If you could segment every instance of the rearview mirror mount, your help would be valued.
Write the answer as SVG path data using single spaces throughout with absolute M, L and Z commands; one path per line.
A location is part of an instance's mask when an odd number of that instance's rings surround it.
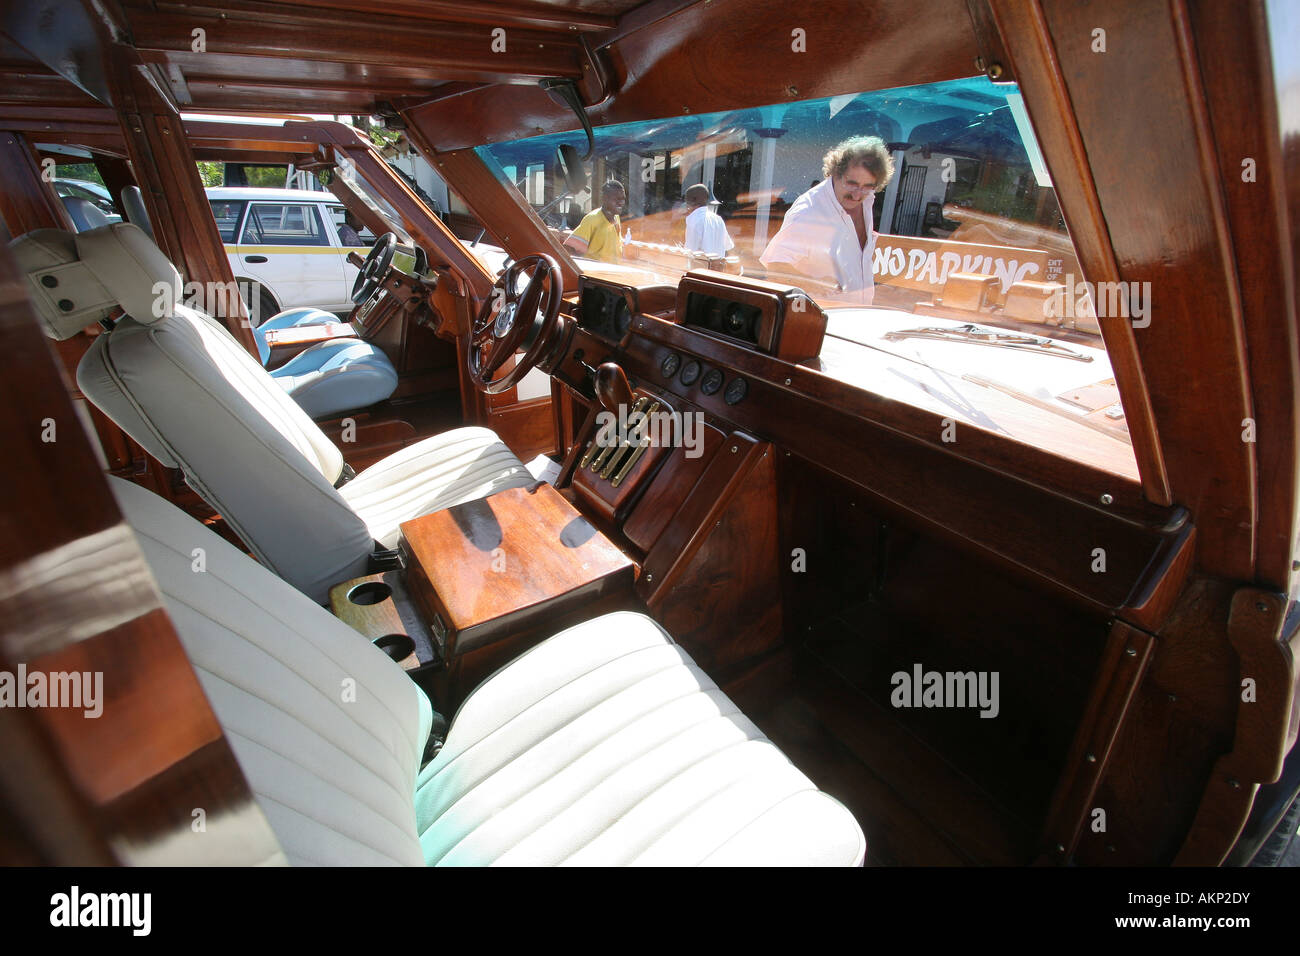
M 594 132 L 576 84 L 572 79 L 548 78 L 539 81 L 539 86 L 546 91 L 553 101 L 572 110 L 580 122 L 587 138 L 588 150 L 584 159 L 591 157 L 594 152 Z
M 562 144 L 557 149 L 556 157 L 569 193 L 575 195 L 587 188 L 587 178 L 583 165 L 583 161 L 576 148 L 569 144 Z

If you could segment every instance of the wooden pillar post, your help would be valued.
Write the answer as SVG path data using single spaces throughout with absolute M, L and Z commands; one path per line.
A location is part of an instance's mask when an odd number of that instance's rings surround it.
M 71 220 L 52 187 L 51 181 L 43 177 L 39 156 L 27 137 L 18 132 L 0 131 L 0 168 L 5 169 L 5 188 L 0 191 L 0 214 L 12 238 L 35 229 L 50 228 L 72 229 Z
M 116 45 L 112 62 L 119 64 L 113 75 L 114 91 L 129 159 L 142 192 L 157 243 L 188 282 L 203 283 L 213 293 L 205 296 L 200 304 L 229 329 L 251 354 L 258 355 L 245 304 L 237 293 L 234 278 L 197 170 L 196 161 L 178 112 L 161 92 L 133 49 Z
M 136 185 L 129 163 L 125 158 L 101 156 L 96 156 L 96 166 L 104 182 L 119 210 L 125 216 L 125 209 L 121 198 L 122 192 L 126 187 Z

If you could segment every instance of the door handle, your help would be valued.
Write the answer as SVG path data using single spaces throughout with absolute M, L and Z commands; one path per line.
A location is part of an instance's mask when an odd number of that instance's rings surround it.
M 265 263 L 268 261 L 266 256 L 258 255 L 245 256 L 245 261 L 250 264 L 258 264 Z

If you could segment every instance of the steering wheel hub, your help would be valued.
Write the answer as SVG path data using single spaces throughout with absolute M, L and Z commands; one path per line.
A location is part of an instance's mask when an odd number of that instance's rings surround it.
M 498 338 L 502 338 L 509 333 L 514 322 L 517 306 L 515 303 L 507 303 L 500 311 L 494 324 L 494 335 Z

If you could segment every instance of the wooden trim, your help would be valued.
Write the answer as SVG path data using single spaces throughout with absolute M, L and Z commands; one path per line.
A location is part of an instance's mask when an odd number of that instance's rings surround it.
M 368 142 L 362 141 L 358 135 L 354 142 L 336 144 L 335 149 L 340 150 L 356 165 L 358 173 L 371 187 L 378 190 L 393 205 L 414 238 L 432 255 L 435 251 L 443 257 L 443 269 L 454 269 L 469 285 L 475 296 L 485 298 L 493 280 L 480 263 L 424 204 L 405 181 L 395 173 Z
M 1300 446 L 1300 429 L 1294 397 L 1300 386 L 1300 337 L 1297 333 L 1298 306 L 1297 257 L 1300 253 L 1300 206 L 1291 208 L 1292 230 L 1288 235 L 1287 186 L 1300 178 L 1300 150 L 1293 147 L 1284 155 L 1277 132 L 1280 127 L 1270 56 L 1266 10 L 1263 2 L 1232 6 L 1195 0 L 1186 5 L 1185 41 L 1202 79 L 1208 128 L 1215 146 L 1213 174 L 1221 189 L 1229 256 L 1234 257 L 1256 431 L 1254 452 L 1258 477 L 1258 515 L 1255 544 L 1255 582 L 1285 592 L 1292 575 L 1292 546 L 1296 536 L 1297 451 Z M 1243 158 L 1254 159 L 1253 181 L 1243 180 Z M 1300 131 L 1293 128 L 1282 135 L 1296 142 Z M 1212 38 L 1212 43 L 1195 43 L 1195 37 Z M 1254 122 L 1240 123 L 1241 116 L 1253 117 Z M 1277 382 L 1289 382 L 1289 388 L 1277 388 Z
M 187 8 L 183 14 L 153 10 L 144 16 L 128 14 L 133 42 L 140 51 L 179 54 L 191 53 L 194 27 L 206 29 L 206 56 L 253 57 L 349 64 L 377 64 L 421 70 L 442 80 L 506 80 L 522 76 L 581 78 L 581 48 L 575 33 L 516 27 L 508 31 L 506 52 L 494 52 L 490 30 L 486 26 L 408 21 L 383 27 L 370 11 L 338 11 L 325 18 L 305 18 L 280 4 L 243 1 L 235 8 Z M 255 85 L 255 74 L 245 81 Z
M 1171 612 L 1189 580 L 1194 561 L 1195 547 L 1195 529 L 1188 521 L 1183 524 L 1174 537 L 1166 539 L 1166 544 L 1155 557 L 1120 612 L 1120 616 L 1135 626 L 1152 633 L 1158 633 Z
M 1109 238 L 1087 153 L 1040 0 L 1001 0 L 992 9 L 1014 75 L 1018 77 L 1035 135 L 1052 174 L 1058 199 L 1082 268 L 1090 282 L 1117 281 L 1121 275 Z M 1119 389 L 1145 495 L 1154 504 L 1169 505 L 1173 500 L 1148 387 L 1129 322 L 1110 316 L 1098 320 Z
M 636 589 L 652 610 L 661 605 L 735 495 L 761 460 L 772 453 L 771 445 L 743 433 L 734 432 L 724 440 L 703 475 L 646 557 Z
M 621 19 L 585 9 L 516 0 L 498 2 L 473 2 L 469 0 L 368 0 L 365 11 L 380 23 L 407 21 L 411 20 L 511 26 L 516 25 L 568 31 L 573 30 L 590 31 L 611 29 Z M 295 6 L 320 10 L 325 17 L 333 15 L 329 11 L 355 12 L 355 5 L 344 0 L 295 0 Z M 224 0 L 219 9 L 232 10 L 261 5 L 242 3 L 238 0 Z M 320 19 L 315 14 L 304 18 L 316 22 Z
M 623 359 L 629 375 L 661 382 L 660 359 L 670 349 L 747 378 L 751 393 L 742 403 L 728 407 L 723 393 L 707 396 L 672 379 L 663 384 L 666 390 L 699 403 L 704 408 L 791 448 L 808 444 L 778 430 L 792 404 L 804 413 L 807 421 L 820 424 L 842 415 L 873 424 L 898 435 L 906 435 L 943 453 L 1062 494 L 1089 505 L 1098 505 L 1103 494 L 1112 496 L 1106 511 L 1129 519 L 1166 524 L 1172 516 L 1171 510 L 1151 505 L 1134 479 L 985 431 L 973 425 L 964 428 L 960 442 L 942 442 L 942 414 L 882 398 L 868 388 L 830 376 L 813 363 L 796 364 L 762 354 L 734 342 L 643 313 L 633 319 L 634 336 Z M 601 352 L 585 345 L 588 337 L 582 339 L 589 364 Z M 862 433 L 856 443 L 868 441 L 868 434 Z
M 619 17 L 615 26 L 606 33 L 600 35 L 594 39 L 592 46 L 597 51 L 613 45 L 627 37 L 660 23 L 697 4 L 710 2 L 710 0 L 645 0 Z
M 1080 201 L 1097 204 L 1105 227 L 1102 263 L 1087 231 L 1075 238 L 1086 273 L 1113 260 L 1119 274 L 1104 267 L 1096 278 L 1149 286 L 1154 302 L 1150 324 L 1133 334 L 1174 501 L 1189 508 L 1197 524 L 1197 566 L 1206 574 L 1238 581 L 1252 580 L 1258 515 L 1255 452 L 1242 436 L 1243 420 L 1253 417 L 1233 249 L 1224 243 L 1222 185 L 1207 155 L 1215 150 L 1205 123 L 1202 86 L 1179 9 L 1159 0 L 1142 0 L 1115 6 L 1108 15 L 1113 50 L 1105 55 L 1091 51 L 1096 11 L 1054 0 L 1049 3 L 1009 2 L 996 12 L 1018 11 L 1020 30 L 1039 24 L 1035 35 L 1050 35 L 1057 67 L 1094 177 L 1081 191 L 1073 174 L 1060 180 L 1062 205 L 1077 226 Z M 1034 106 L 1041 91 L 1018 65 L 1029 105 L 1040 121 L 1049 111 Z M 1049 127 L 1043 130 L 1043 145 L 1050 164 L 1062 146 Z M 1139 108 L 1116 110 L 1137 89 L 1148 91 Z M 1293 383 L 1274 382 L 1288 402 Z M 1135 381 L 1120 385 L 1127 400 Z M 1140 151 L 1129 148 L 1139 139 L 1146 145 Z M 1128 371 L 1116 366 L 1117 378 Z
M 5 171 L 4 188 L 0 190 L 0 214 L 12 237 L 17 237 L 38 228 L 56 228 L 70 231 L 73 227 L 66 210 L 51 187 L 41 174 L 40 160 L 33 146 L 23 133 L 3 130 L 0 134 L 0 165 Z
M 0 349 L 6 357 L 6 374 L 0 377 L 0 401 L 9 413 L 0 417 L 0 441 L 8 459 L 6 497 L 24 506 L 9 512 L 0 529 L 0 665 L 8 671 L 20 664 L 35 670 L 102 673 L 98 718 L 77 707 L 0 708 L 0 738 L 6 742 L 5 784 L 0 789 L 0 829 L 24 833 L 24 853 L 44 863 L 100 864 L 106 862 L 195 865 L 228 862 L 237 846 L 244 862 L 283 862 L 281 851 L 228 745 L 161 602 L 150 569 L 103 478 L 49 348 L 28 305 L 26 285 L 7 250 L 0 250 Z M 41 419 L 54 420 L 57 441 L 41 441 Z M 193 830 L 195 807 L 205 811 L 207 832 Z M 37 419 L 21 409 L 40 409 Z M 93 565 L 99 573 L 78 572 Z
M 180 116 L 163 97 L 131 48 L 116 44 L 110 54 L 115 70 L 112 77 L 116 100 L 122 106 L 121 122 L 128 155 L 145 200 L 156 243 L 189 282 L 212 283 L 235 289 L 233 273 L 207 199 Z M 259 354 L 244 302 L 239 295 L 213 297 L 214 314 L 253 357 Z
M 1155 642 L 1152 636 L 1116 620 L 1112 626 L 1090 695 L 1051 803 L 1040 840 L 1040 848 L 1045 860 L 1062 864 L 1070 859 L 1090 817 L 1091 807 L 1099 782 L 1106 772 L 1117 739 L 1129 714 L 1137 690 L 1150 664 Z
M 429 141 L 417 123 L 412 122 L 408 134 L 434 166 L 447 183 L 461 196 L 470 210 L 481 222 L 493 224 L 493 229 L 506 250 L 516 257 L 543 252 L 555 258 L 560 267 L 564 287 L 571 290 L 578 287 L 579 275 L 569 254 L 555 238 L 529 205 L 516 198 L 510 186 L 500 181 L 489 169 L 474 149 L 463 149 L 439 154 L 427 145 Z
M 1284 760 L 1295 739 L 1291 732 L 1291 716 L 1300 678 L 1300 659 L 1282 631 L 1288 602 L 1282 595 L 1254 588 L 1242 588 L 1233 594 L 1228 622 L 1228 636 L 1240 662 L 1235 733 L 1232 750 L 1217 759 L 1191 829 L 1175 860 L 1175 865 L 1216 866 L 1223 861 L 1246 823 L 1259 785 L 1278 780 Z M 1253 699 L 1246 700 L 1245 680 L 1252 681 Z

